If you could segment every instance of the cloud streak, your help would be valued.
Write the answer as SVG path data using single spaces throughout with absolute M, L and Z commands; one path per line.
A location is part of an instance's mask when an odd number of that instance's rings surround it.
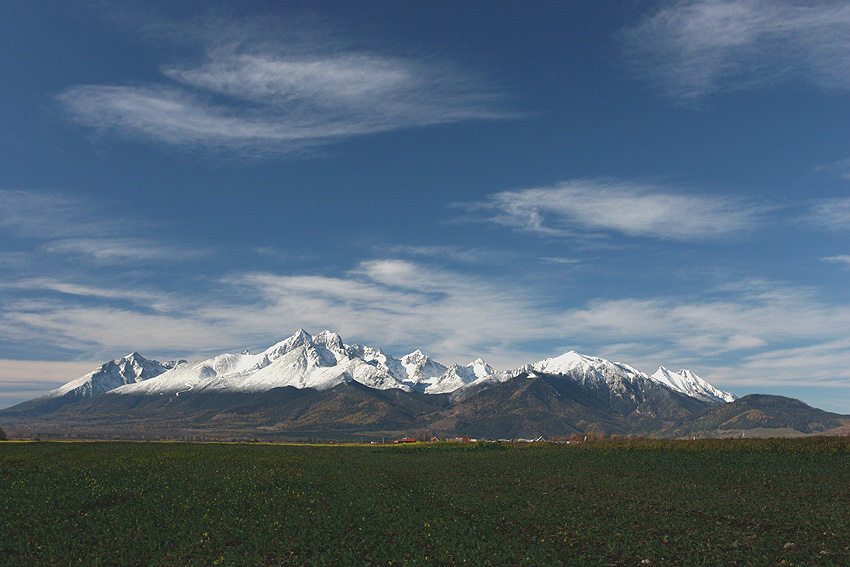
M 666 95 L 684 101 L 693 101 L 714 93 L 751 90 L 789 81 L 807 82 L 825 90 L 850 90 L 850 5 L 840 1 L 797 3 L 784 0 L 699 0 L 683 2 L 669 2 L 635 26 L 621 33 L 627 58 L 641 73 L 655 81 Z
M 751 230 L 759 225 L 769 208 L 730 197 L 685 194 L 660 187 L 618 181 L 598 180 L 573 180 L 556 186 L 495 193 L 486 201 L 467 206 L 473 212 L 495 212 L 486 220 L 519 230 L 555 237 L 568 237 L 591 233 L 601 234 L 613 232 L 633 237 L 646 237 L 677 240 L 698 240 L 715 238 Z
M 850 254 L 841 254 L 836 256 L 820 258 L 822 260 L 827 262 L 834 263 L 840 265 L 845 269 L 850 269 Z
M 173 262 L 202 257 L 209 254 L 209 250 L 168 245 L 159 240 L 139 235 L 157 227 L 156 222 L 141 223 L 135 220 L 106 212 L 103 204 L 62 194 L 0 189 L 0 202 L 4 203 L 0 211 L 0 229 L 5 229 L 12 238 L 39 242 L 39 246 L 28 254 L 31 263 L 35 263 L 34 256 L 57 258 L 82 258 L 95 263 L 117 265 L 140 262 Z
M 0 359 L 0 408 L 23 402 L 39 396 L 45 392 L 69 381 L 69 377 L 79 377 L 99 367 L 105 361 L 93 361 L 89 362 L 73 361 L 15 360 Z
M 809 213 L 803 217 L 810 225 L 823 229 L 831 231 L 843 231 L 850 230 L 850 198 L 837 198 L 821 200 L 813 203 Z
M 498 368 L 510 368 L 572 348 L 628 362 L 650 372 L 659 364 L 685 364 L 728 387 L 740 384 L 806 384 L 812 380 L 834 383 L 846 380 L 846 372 L 834 364 L 850 355 L 844 338 L 850 333 L 850 309 L 819 301 L 813 290 L 762 281 L 746 281 L 696 297 L 668 296 L 592 300 L 577 308 L 553 307 L 545 293 L 533 294 L 514 283 L 440 269 L 402 260 L 378 259 L 363 262 L 344 276 L 286 275 L 264 272 L 235 272 L 222 279 L 216 289 L 190 296 L 172 295 L 162 300 L 152 293 L 135 295 L 103 287 L 72 286 L 50 281 L 31 283 L 65 295 L 7 302 L 0 317 L 0 337 L 55 345 L 90 359 L 96 354 L 107 359 L 137 349 L 150 356 L 187 357 L 249 347 L 265 347 L 301 326 L 316 332 L 327 327 L 340 333 L 348 341 L 382 346 L 398 356 L 419 346 L 447 363 L 465 362 L 480 354 Z M 816 352 L 827 352 L 829 357 L 815 361 Z M 794 376 L 793 370 L 807 366 L 807 372 Z M 129 300 L 117 306 L 114 300 Z
M 469 120 L 508 118 L 509 114 L 500 108 L 502 97 L 480 76 L 447 62 L 419 56 L 388 55 L 383 52 L 360 49 L 304 33 L 294 42 L 270 42 L 248 24 L 235 27 L 243 36 L 236 38 L 231 28 L 224 41 L 206 33 L 186 32 L 202 45 L 203 57 L 191 64 L 163 66 L 161 82 L 141 85 L 77 85 L 59 94 L 59 102 L 73 120 L 98 130 L 185 147 L 244 153 L 289 153 L 355 136 Z M 226 29 L 227 24 L 220 22 L 214 25 Z

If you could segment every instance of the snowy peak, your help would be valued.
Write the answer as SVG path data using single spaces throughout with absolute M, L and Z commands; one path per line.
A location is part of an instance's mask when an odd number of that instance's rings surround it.
M 395 389 L 431 394 L 443 394 L 484 387 L 525 374 L 543 373 L 563 376 L 587 388 L 601 399 L 641 400 L 647 387 L 657 384 L 695 398 L 713 403 L 735 400 L 735 396 L 712 386 L 688 370 L 673 373 L 663 367 L 651 377 L 626 364 L 580 354 L 572 351 L 509 371 L 497 372 L 480 358 L 464 366 L 456 364 L 446 367 L 418 349 L 398 359 L 377 348 L 360 345 L 346 345 L 338 334 L 326 330 L 314 336 L 300 328 L 293 335 L 258 354 L 250 354 L 247 349 L 238 354 L 227 353 L 196 362 L 161 363 L 145 359 L 136 352 L 106 363 L 94 371 L 42 396 L 80 398 L 106 393 L 178 396 L 187 392 L 214 391 L 257 392 L 284 387 L 327 389 L 351 380 L 375 389 Z
M 567 374 L 575 368 L 592 368 L 594 364 L 598 365 L 606 361 L 592 357 L 585 356 L 580 354 L 575 351 L 570 351 L 557 357 L 549 358 L 531 365 L 532 369 L 540 372 L 554 374 Z
M 566 376 L 588 388 L 602 394 L 639 400 L 648 383 L 659 384 L 672 390 L 709 403 L 731 402 L 736 399 L 735 395 L 716 388 L 688 370 L 684 370 L 674 373 L 662 367 L 651 377 L 625 363 L 613 362 L 597 357 L 582 355 L 573 350 L 557 357 L 547 359 L 521 368 L 508 374 L 513 377 L 521 372 L 535 372 Z
M 481 358 L 477 358 L 476 360 L 466 365 L 464 368 L 471 370 L 476 379 L 481 379 L 489 377 L 495 373 L 494 369 Z
M 554 358 L 549 358 L 523 368 L 522 369 L 551 374 L 569 375 L 582 384 L 608 383 L 614 380 L 625 380 L 631 382 L 638 382 L 649 379 L 647 375 L 626 364 L 618 362 L 613 362 L 597 357 L 582 355 L 573 350 Z
M 720 401 L 731 402 L 738 398 L 734 394 L 720 390 L 707 382 L 689 370 L 685 369 L 675 373 L 660 365 L 658 370 L 651 377 L 651 379 L 668 387 L 674 390 L 705 401 L 716 402 Z
M 407 376 L 405 382 L 415 386 L 421 384 L 432 384 L 436 381 L 447 371 L 447 367 L 435 361 L 430 357 L 417 349 L 413 352 L 401 358 L 401 364 L 405 369 Z
M 107 362 L 91 372 L 41 396 L 45 398 L 54 398 L 65 397 L 69 399 L 79 399 L 99 395 L 123 385 L 136 383 L 151 379 L 164 373 L 180 363 L 174 361 L 163 363 L 146 359 L 136 352 L 132 352 L 124 357 Z
M 297 353 L 296 358 L 300 358 L 305 366 L 313 365 L 318 366 L 334 366 L 339 358 L 345 356 L 342 343 L 337 334 L 326 331 L 314 338 L 303 329 L 299 329 L 295 334 L 265 350 L 255 366 L 254 370 L 259 370 L 268 366 L 285 357 L 292 359 L 291 353 Z
M 269 360 L 273 360 L 288 353 L 297 348 L 305 345 L 312 344 L 312 338 L 304 329 L 300 329 L 288 338 L 270 347 L 263 353 Z
M 313 342 L 318 345 L 322 345 L 329 349 L 334 350 L 341 351 L 345 348 L 341 338 L 338 334 L 325 330 L 313 338 Z
M 338 335 L 327 330 L 313 337 L 305 330 L 299 329 L 296 333 L 257 355 L 243 354 L 227 354 L 196 363 L 184 365 L 162 375 L 155 380 L 142 384 L 129 385 L 116 390 L 115 394 L 167 394 L 176 396 L 186 392 L 218 391 L 256 392 L 285 387 L 327 389 L 345 382 L 356 381 L 371 388 L 380 389 L 396 388 L 409 391 L 411 388 L 403 383 L 406 374 L 399 361 L 385 355 L 378 349 L 356 345 L 346 346 Z
M 429 384 L 424 390 L 425 393 L 432 394 L 450 393 L 476 382 L 482 383 L 495 375 L 495 371 L 480 358 L 475 361 L 464 366 L 454 364 L 447 369 L 438 377 L 431 380 Z

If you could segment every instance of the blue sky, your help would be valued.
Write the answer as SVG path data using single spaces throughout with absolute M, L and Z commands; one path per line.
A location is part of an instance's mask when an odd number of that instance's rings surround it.
M 418 347 L 446 364 L 482 357 L 501 370 L 572 350 L 622 361 L 651 374 L 660 365 L 689 368 L 713 384 L 741 395 L 754 392 L 785 394 L 829 410 L 850 414 L 850 6 L 845 2 L 735 1 L 725 2 L 159 2 L 2 2 L 0 14 L 0 407 L 23 401 L 134 350 L 161 361 L 266 347 L 302 328 L 314 333 L 331 328 L 347 342 L 380 346 L 398 357 Z

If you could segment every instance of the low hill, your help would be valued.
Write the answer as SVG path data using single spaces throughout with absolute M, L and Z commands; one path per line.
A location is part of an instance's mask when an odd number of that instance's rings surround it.
M 658 436 L 672 438 L 695 436 L 706 437 L 745 436 L 750 432 L 750 436 L 798 436 L 825 433 L 835 429 L 850 426 L 850 416 L 833 413 L 811 407 L 799 400 L 782 396 L 761 394 L 752 394 L 726 404 L 715 405 L 659 432 Z

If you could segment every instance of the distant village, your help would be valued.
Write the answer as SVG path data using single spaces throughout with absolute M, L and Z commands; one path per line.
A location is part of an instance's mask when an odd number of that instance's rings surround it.
M 575 433 L 568 438 L 560 437 L 553 437 L 548 439 L 543 436 L 539 436 L 535 438 L 515 438 L 511 439 L 505 438 L 495 439 L 480 439 L 463 436 L 451 437 L 441 437 L 433 436 L 426 438 L 404 437 L 393 440 L 392 444 L 401 444 L 423 442 L 435 443 L 440 442 L 463 443 L 493 442 L 506 443 L 524 443 L 547 442 L 574 444 L 590 441 L 616 440 L 622 437 L 616 435 L 608 436 L 594 432 L 588 433 Z M 376 441 L 371 441 L 371 444 L 385 444 L 388 442 Z

